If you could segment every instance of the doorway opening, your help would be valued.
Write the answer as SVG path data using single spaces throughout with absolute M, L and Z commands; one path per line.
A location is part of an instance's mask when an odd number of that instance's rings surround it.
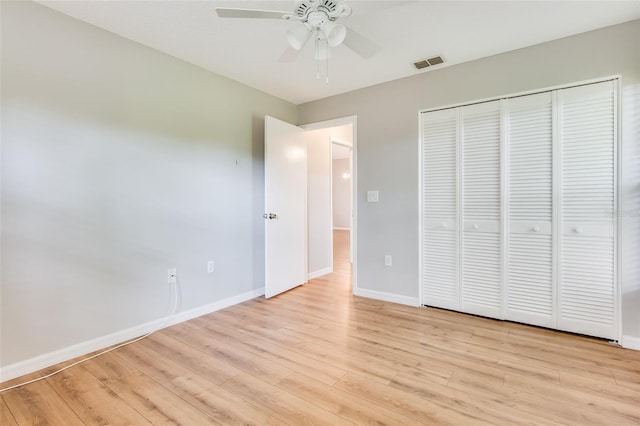
M 352 259 L 351 246 L 352 248 L 351 234 L 353 218 L 352 211 L 352 197 L 353 193 L 352 182 L 352 147 L 350 143 L 332 137 L 331 143 L 332 153 L 331 171 L 332 183 L 332 218 L 333 228 L 332 232 L 333 240 L 332 246 L 333 250 L 333 270 L 336 281 L 350 283 Z
M 332 154 L 334 142 L 351 150 L 349 172 L 343 172 L 343 178 L 348 175 L 351 183 L 351 223 L 349 235 L 349 246 L 351 278 L 348 283 L 352 292 L 357 295 L 357 255 L 356 251 L 357 231 L 357 215 L 356 120 L 355 116 L 311 124 L 299 127 L 268 116 L 265 119 L 265 214 L 265 297 L 269 298 L 294 288 L 312 279 L 332 273 L 334 266 L 333 233 Z
M 308 224 L 308 262 L 309 280 L 334 272 L 345 272 L 345 268 L 351 272 L 349 282 L 352 292 L 357 291 L 355 242 L 357 233 L 356 212 L 356 116 L 301 126 L 308 134 L 308 156 L 309 160 L 308 179 L 308 203 L 309 207 Z

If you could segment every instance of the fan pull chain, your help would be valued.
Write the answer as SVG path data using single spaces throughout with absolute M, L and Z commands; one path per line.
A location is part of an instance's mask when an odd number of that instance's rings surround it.
M 325 83 L 328 84 L 329 82 L 329 47 L 327 44 L 327 48 L 326 65 L 326 76 Z
M 317 36 L 316 41 L 316 52 L 317 74 L 317 79 L 320 80 L 321 70 L 321 65 L 322 59 L 324 59 L 325 77 L 325 83 L 328 84 L 329 82 L 329 56 L 330 58 L 329 46 L 327 40 Z
M 315 38 L 315 48 L 316 70 L 316 78 L 320 81 L 321 73 L 321 63 L 324 58 L 325 63 L 324 65 L 325 71 L 325 83 L 328 84 L 329 82 L 329 46 L 326 40 L 317 35 Z
M 317 78 L 319 81 L 320 77 L 320 58 L 319 43 L 319 39 L 318 35 L 316 35 L 315 40 L 315 50 L 317 74 Z

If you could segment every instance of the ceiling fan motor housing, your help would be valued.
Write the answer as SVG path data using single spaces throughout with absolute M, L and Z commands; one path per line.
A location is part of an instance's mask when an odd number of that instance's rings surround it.
M 309 17 L 312 12 L 324 12 L 328 17 L 330 13 L 335 11 L 337 6 L 338 1 L 332 0 L 301 0 L 296 3 L 294 10 L 295 15 L 302 19 L 300 20 L 306 21 Z M 331 19 L 335 21 L 335 18 Z
M 317 16 L 321 15 L 327 19 L 333 21 L 337 19 L 349 16 L 352 11 L 350 6 L 344 4 L 344 0 L 300 0 L 295 5 L 293 14 L 302 22 L 307 22 L 311 20 L 317 20 Z
M 299 50 L 307 39 L 307 31 L 315 33 L 318 40 L 326 40 L 331 47 L 335 47 L 342 43 L 346 35 L 346 27 L 334 23 L 337 19 L 351 15 L 351 8 L 339 0 L 302 0 L 297 2 L 294 8 L 294 15 L 308 30 L 299 29 L 288 32 L 288 38 L 291 45 L 295 49 Z

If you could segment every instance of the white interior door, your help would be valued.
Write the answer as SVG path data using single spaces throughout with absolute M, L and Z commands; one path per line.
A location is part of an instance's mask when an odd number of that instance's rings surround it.
M 265 122 L 265 297 L 269 298 L 305 283 L 307 279 L 307 148 L 303 130 L 295 126 L 267 116 Z

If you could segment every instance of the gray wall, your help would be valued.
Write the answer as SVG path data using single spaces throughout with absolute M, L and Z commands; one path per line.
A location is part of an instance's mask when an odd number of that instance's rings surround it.
M 332 248 L 331 243 L 332 239 L 331 210 L 331 129 L 310 130 L 306 134 L 307 141 L 308 201 L 308 231 L 307 235 L 308 241 L 308 274 L 314 277 L 328 273 L 332 265 Z
M 1 366 L 5 366 L 162 317 L 167 311 L 169 292 L 167 268 L 177 267 L 182 292 L 180 310 L 192 309 L 257 289 L 264 285 L 263 160 L 263 118 L 265 114 L 296 123 L 296 106 L 30 2 L 2 2 L 2 177 Z M 206 261 L 215 259 L 216 273 L 207 275 Z
M 334 159 L 332 170 L 332 188 L 333 210 L 333 227 L 343 229 L 351 229 L 351 198 L 352 194 L 351 181 L 350 159 L 345 158 L 343 159 Z M 343 176 L 344 173 L 349 173 L 349 178 L 345 179 Z
M 640 20 L 623 24 L 467 63 L 419 74 L 415 76 L 300 105 L 298 109 L 299 123 L 303 124 L 353 115 L 358 117 L 357 165 L 358 175 L 358 237 L 357 246 L 358 288 L 417 298 L 419 291 L 419 177 L 418 110 L 465 102 L 618 74 L 623 75 L 623 113 L 622 210 L 620 215 L 623 221 L 621 266 L 623 298 L 622 309 L 623 335 L 640 340 L 640 252 L 638 248 L 640 237 L 640 192 L 638 180 L 640 169 L 638 160 L 640 72 Z M 366 190 L 380 190 L 380 203 L 366 203 Z M 393 254 L 393 267 L 383 267 L 384 254 Z

